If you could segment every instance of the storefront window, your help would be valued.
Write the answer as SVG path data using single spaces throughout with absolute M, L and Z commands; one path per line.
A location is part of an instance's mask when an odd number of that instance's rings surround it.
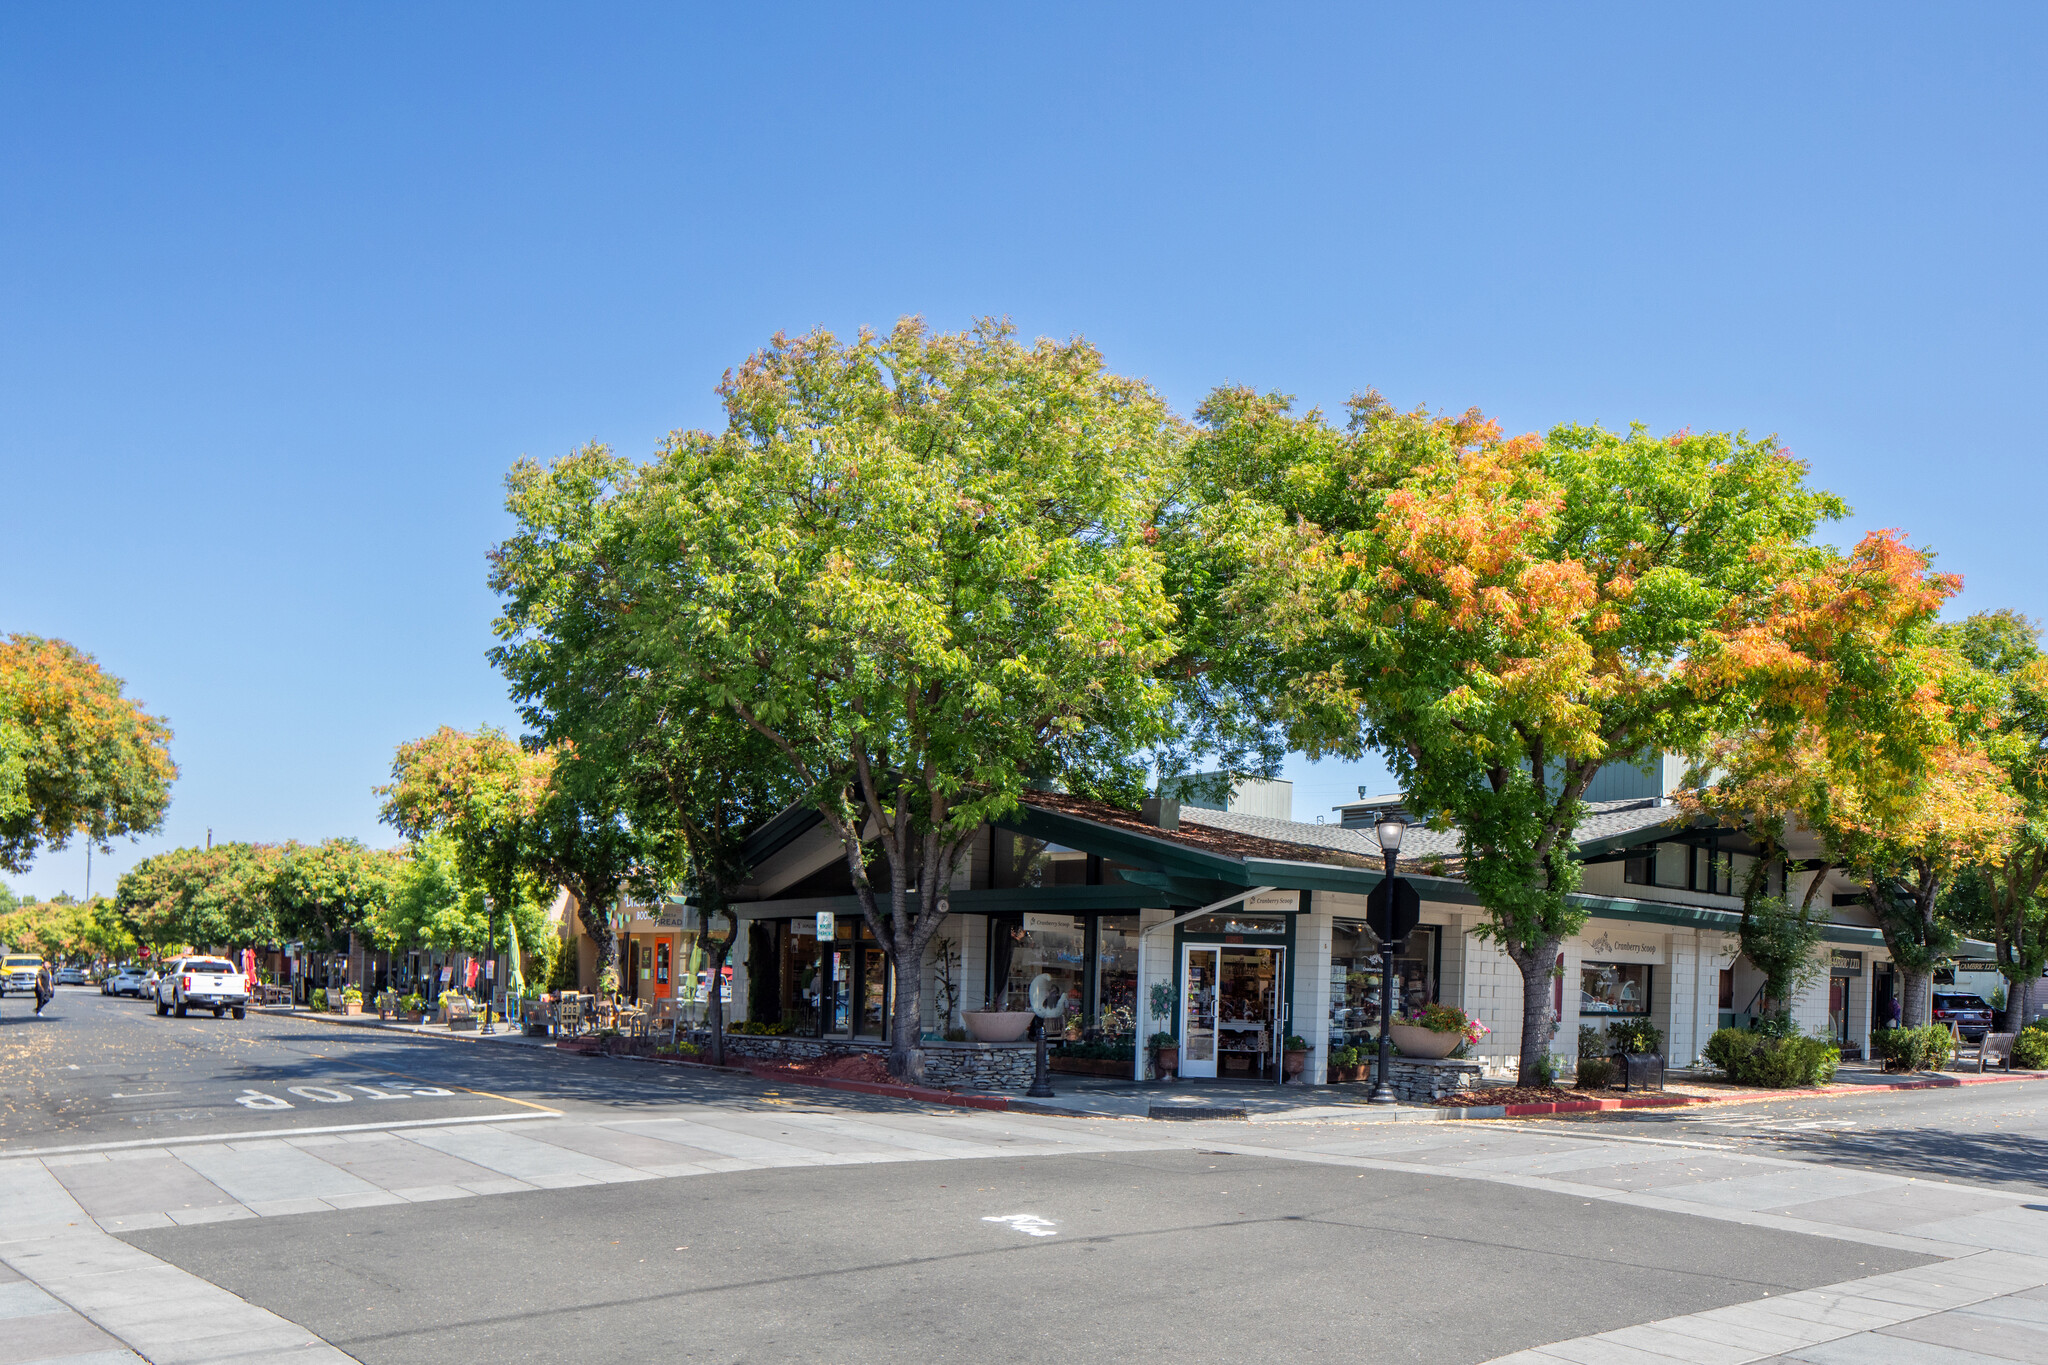
M 1378 1045 L 1382 972 L 1377 940 L 1363 920 L 1338 919 L 1333 922 L 1330 1001 L 1330 1048 Z M 1396 988 L 1394 1006 L 1397 1014 L 1416 1009 L 1437 1000 L 1437 927 L 1422 926 L 1413 931 L 1394 953 Z
M 1199 917 L 1185 923 L 1184 932 L 1191 935 L 1254 935 L 1278 937 L 1284 936 L 1287 930 L 1287 915 L 1261 915 L 1224 913 Z
M 1031 982 L 1042 972 L 1052 978 L 1065 999 L 1068 1018 L 1084 1013 L 1086 958 L 1085 923 L 1080 917 L 1064 915 L 1024 914 L 1021 923 L 996 921 L 993 926 L 997 933 L 1007 934 L 1008 962 L 1000 997 L 1006 1010 L 1029 1010 L 1029 993 Z
M 1105 1036 L 1126 1037 L 1135 1033 L 1139 916 L 1103 916 L 1097 921 L 1096 982 L 1096 1026 Z
M 782 952 L 779 975 L 781 1017 L 786 1022 L 795 1024 L 800 1032 L 807 1035 L 816 1033 L 819 1000 L 818 943 L 812 924 L 791 922 L 778 925 Z
M 995 888 L 1005 889 L 1089 884 L 1088 855 L 1084 852 L 1001 829 L 992 831 L 991 847 L 993 860 L 992 879 Z
M 1651 967 L 1645 964 L 1582 962 L 1580 1009 L 1582 1015 L 1639 1016 L 1650 1012 Z

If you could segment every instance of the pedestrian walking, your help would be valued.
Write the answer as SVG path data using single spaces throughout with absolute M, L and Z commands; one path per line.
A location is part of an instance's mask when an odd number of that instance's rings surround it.
M 34 1012 L 37 1017 L 41 1016 L 44 1009 L 54 995 L 54 982 L 47 963 L 39 965 L 34 987 L 37 1004 Z

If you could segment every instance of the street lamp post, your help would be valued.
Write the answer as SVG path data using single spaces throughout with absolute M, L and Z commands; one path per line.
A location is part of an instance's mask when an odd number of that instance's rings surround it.
M 487 915 L 486 950 L 486 963 L 495 962 L 495 900 L 487 896 L 485 900 Z M 487 978 L 483 983 L 486 999 L 483 1022 L 479 1033 L 486 1034 L 495 1034 L 496 1030 L 493 1012 L 492 980 Z
M 1380 1026 L 1374 1088 L 1369 1098 L 1371 1104 L 1394 1104 L 1398 1098 L 1391 1084 L 1393 996 L 1393 934 L 1396 869 L 1398 854 L 1405 834 L 1406 822 L 1398 811 L 1389 811 L 1376 822 L 1375 832 L 1383 854 L 1386 911 L 1385 929 L 1380 938 L 1382 977 L 1380 992 Z

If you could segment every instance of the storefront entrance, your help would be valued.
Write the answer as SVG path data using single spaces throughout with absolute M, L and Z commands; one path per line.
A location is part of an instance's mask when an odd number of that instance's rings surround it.
M 1284 948 L 1190 944 L 1183 947 L 1180 1075 L 1191 1078 L 1275 1079 L 1278 1075 L 1285 1029 L 1281 1009 Z

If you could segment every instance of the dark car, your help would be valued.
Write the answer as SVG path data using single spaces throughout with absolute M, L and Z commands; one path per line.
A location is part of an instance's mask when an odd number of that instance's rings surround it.
M 1991 1027 L 1993 1020 L 1992 1008 L 1979 996 L 1971 994 L 1936 992 L 1933 996 L 1933 1022 L 1945 1026 L 1953 1023 L 1962 1037 L 1967 1041 L 1975 1042 L 1981 1040 Z

